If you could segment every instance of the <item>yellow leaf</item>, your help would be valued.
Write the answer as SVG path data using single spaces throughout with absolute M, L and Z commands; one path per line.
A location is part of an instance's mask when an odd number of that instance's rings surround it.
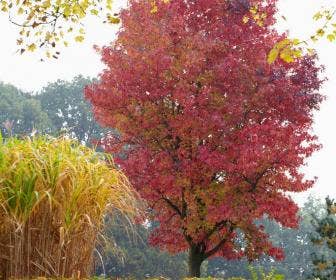
M 36 46 L 33 42 L 33 44 L 30 44 L 27 49 L 32 52 L 36 50 Z
M 311 48 L 308 48 L 307 50 L 310 55 L 313 55 L 315 52 L 315 50 Z
M 107 0 L 106 3 L 106 8 L 109 10 L 113 9 L 112 8 L 112 2 L 114 1 L 110 0 Z
M 322 18 L 322 16 L 321 12 L 317 12 L 313 17 L 314 20 L 318 20 Z
M 153 5 L 151 10 L 150 13 L 154 14 L 158 12 L 158 8 L 157 5 Z
M 290 44 L 291 44 L 291 40 L 286 38 L 287 39 L 284 39 L 276 44 L 279 49 L 281 49 L 285 47 Z
M 259 27 L 262 27 L 264 25 L 263 21 L 258 20 L 257 22 L 256 22 Z
M 108 22 L 112 24 L 116 24 L 120 23 L 120 19 L 116 17 L 108 16 Z
M 68 5 L 64 8 L 63 13 L 63 14 L 65 17 L 69 17 L 70 13 L 71 15 L 71 10 L 69 5 Z
M 302 42 L 298 39 L 293 39 L 292 41 L 293 45 L 298 45 Z
M 245 25 L 249 20 L 249 17 L 248 16 L 244 16 L 242 20 L 242 21 Z
M 325 33 L 326 32 L 322 29 L 318 29 L 316 33 L 318 36 L 322 37 Z
M 84 36 L 80 35 L 79 35 L 75 37 L 75 41 L 78 42 L 83 42 L 84 40 Z
M 275 47 L 269 52 L 267 60 L 269 64 L 272 64 L 277 58 L 279 54 L 279 50 Z
M 292 53 L 290 49 L 287 48 L 285 49 L 284 50 L 280 52 L 280 58 L 286 62 L 289 63 L 294 62 L 294 58 Z
M 48 8 L 52 5 L 51 4 L 50 0 L 47 0 L 43 2 L 42 5 L 43 8 Z
M 152 0 L 151 3 L 151 7 L 152 5 L 150 12 L 151 13 L 153 14 L 158 12 L 158 7 L 156 3 L 156 0 Z
M 253 6 L 250 10 L 251 14 L 255 15 L 258 11 L 258 7 L 257 6 Z
M 328 33 L 327 38 L 330 42 L 333 42 L 336 38 L 334 34 L 329 34 Z
M 92 10 L 90 11 L 92 15 L 96 15 L 96 16 L 99 14 L 98 10 L 94 9 L 90 9 Z

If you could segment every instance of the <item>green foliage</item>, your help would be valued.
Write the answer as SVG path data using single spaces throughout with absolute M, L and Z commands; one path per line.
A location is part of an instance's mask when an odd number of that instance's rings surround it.
M 231 280 L 247 280 L 245 279 L 254 280 L 285 280 L 285 276 L 281 274 L 276 273 L 276 269 L 271 269 L 271 271 L 267 273 L 266 273 L 262 267 L 260 267 L 256 269 L 251 266 L 248 267 L 250 274 L 249 278 L 239 277 L 234 277 L 226 278 L 224 279 Z M 219 280 L 224 278 L 202 277 L 204 278 L 186 278 L 183 280 Z
M 326 199 L 326 213 L 322 217 L 314 216 L 312 222 L 315 228 L 315 231 L 311 238 L 313 243 L 318 250 L 313 253 L 313 260 L 312 260 L 314 267 L 312 275 L 312 278 L 318 278 L 321 280 L 334 279 L 336 276 L 336 202 L 328 197 Z M 325 249 L 321 253 L 321 248 Z
M 281 274 L 276 273 L 276 271 L 274 268 L 268 273 L 266 273 L 262 267 L 259 267 L 259 268 L 257 271 L 254 267 L 250 266 L 249 265 L 249 270 L 251 274 L 251 279 L 254 280 L 284 280 L 285 278 L 285 276 Z
M 27 134 L 31 133 L 34 129 L 38 131 L 44 131 L 51 125 L 50 120 L 47 114 L 43 110 L 39 101 L 32 96 L 19 90 L 13 86 L 6 84 L 0 83 L 0 130 L 3 135 L 8 136 L 9 134 L 18 135 L 23 134 Z
M 203 277 L 199 278 L 184 278 L 184 280 L 220 280 L 218 278 L 208 277 Z
M 118 217 L 114 219 L 110 217 L 106 223 L 105 238 L 112 241 L 104 248 L 103 256 L 105 267 L 105 274 L 110 277 L 115 277 L 135 279 L 146 279 L 152 277 L 164 277 L 177 280 L 183 279 L 187 271 L 187 258 L 185 254 L 182 254 L 174 256 L 160 250 L 149 245 L 147 240 L 152 227 L 145 227 L 137 224 L 131 233 L 126 225 L 124 220 Z M 97 263 L 96 275 L 100 275 L 104 273 L 103 267 Z M 117 250 L 114 245 L 117 244 Z
M 84 87 L 92 81 L 81 76 L 78 76 L 69 82 L 59 80 L 50 84 L 41 91 L 35 98 L 41 103 L 42 110 L 49 116 L 47 117 L 51 120 L 52 126 L 47 133 L 56 134 L 62 131 L 83 143 L 87 144 L 91 144 L 91 140 L 95 138 L 99 139 L 101 137 L 104 130 L 95 122 L 89 103 L 84 98 L 83 93 Z
M 321 201 L 310 197 L 301 209 L 299 214 L 301 218 L 298 229 L 286 229 L 275 222 L 264 218 L 258 222 L 265 227 L 265 230 L 271 238 L 272 242 L 278 246 L 283 248 L 285 253 L 285 259 L 280 262 L 266 256 L 262 256 L 259 260 L 252 262 L 251 265 L 257 269 L 262 266 L 265 270 L 270 271 L 273 267 L 279 273 L 285 275 L 286 279 L 303 279 L 312 272 L 312 259 L 311 255 L 314 251 L 314 247 L 310 239 L 310 235 L 314 228 L 311 223 L 312 213 L 320 217 L 323 212 L 323 205 Z M 249 263 L 245 260 L 238 260 L 226 261 L 218 258 L 214 258 L 209 261 L 207 274 L 217 277 L 231 277 L 239 275 L 248 279 L 250 276 L 250 272 L 246 269 Z
M 4 136 L 13 135 L 29 135 L 33 130 L 41 134 L 45 133 L 56 136 L 60 134 L 65 134 L 81 142 L 82 144 L 91 145 L 93 139 L 99 139 L 103 132 L 107 133 L 107 130 L 100 127 L 94 120 L 90 105 L 85 99 L 83 95 L 83 89 L 91 80 L 79 76 L 68 82 L 59 80 L 46 86 L 42 91 L 34 95 L 22 92 L 13 86 L 10 85 L 0 84 L 0 124 L 1 130 Z

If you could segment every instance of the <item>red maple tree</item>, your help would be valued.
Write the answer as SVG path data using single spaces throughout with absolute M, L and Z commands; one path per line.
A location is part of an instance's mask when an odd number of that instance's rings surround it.
M 118 162 L 142 197 L 148 202 L 153 220 L 160 224 L 151 235 L 151 243 L 172 252 L 189 251 L 189 276 L 199 276 L 201 263 L 209 257 L 220 256 L 230 259 L 246 256 L 250 261 L 264 253 L 280 259 L 284 257 L 281 249 L 272 245 L 262 227 L 255 224 L 255 220 L 266 215 L 286 227 L 296 228 L 298 222 L 297 213 L 298 208 L 286 192 L 303 192 L 314 184 L 313 180 L 305 180 L 299 169 L 306 158 L 319 148 L 316 138 L 311 132 L 312 114 L 318 107 L 323 98 L 318 92 L 322 82 L 319 77 L 320 67 L 316 65 L 316 57 L 307 55 L 290 64 L 279 60 L 269 66 L 267 62 L 267 54 L 278 40 L 284 39 L 273 28 L 276 1 L 222 0 L 174 0 L 168 1 L 154 0 L 131 0 L 129 6 L 121 13 L 122 26 L 115 42 L 101 50 L 103 60 L 107 68 L 100 76 L 100 81 L 86 88 L 86 96 L 93 105 L 95 115 L 100 124 L 117 129 L 121 134 L 106 135 L 101 143 L 107 150 L 113 152 L 122 150 Z M 244 234 L 244 243 L 239 245 L 236 241 L 238 231 Z

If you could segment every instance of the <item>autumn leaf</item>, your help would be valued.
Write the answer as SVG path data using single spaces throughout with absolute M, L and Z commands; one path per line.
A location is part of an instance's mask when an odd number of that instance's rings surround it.
M 277 58 L 279 54 L 279 50 L 276 48 L 274 48 L 269 52 L 267 60 L 269 64 L 272 64 Z
M 153 5 L 151 10 L 150 13 L 154 14 L 158 12 L 158 8 L 157 5 Z
M 63 45 L 63 39 L 67 33 L 75 31 L 77 33 L 84 34 L 85 27 L 84 22 L 87 15 L 91 15 L 102 18 L 108 18 L 105 22 L 116 24 L 120 22 L 119 17 L 108 17 L 112 8 L 113 0 L 107 0 L 102 1 L 98 0 L 83 0 L 79 1 L 57 0 L 53 1 L 49 0 L 42 0 L 38 1 L 0 1 L 0 8 L 3 13 L 7 13 L 10 17 L 10 21 L 22 27 L 19 31 L 19 39 L 23 41 L 19 45 L 30 45 L 34 44 L 37 48 L 31 47 L 29 49 L 43 49 L 48 50 L 56 48 L 52 52 Z M 73 36 L 75 42 L 82 42 L 85 38 L 81 36 Z
M 248 16 L 244 16 L 242 20 L 242 22 L 246 24 L 249 20 L 249 17 Z
M 327 39 L 331 42 L 335 41 L 336 37 L 334 34 L 328 34 L 327 37 Z
M 108 18 L 108 22 L 112 24 L 119 24 L 120 23 L 120 19 L 118 17 L 114 17 L 109 15 Z
M 84 36 L 80 35 L 79 35 L 75 37 L 75 41 L 78 42 L 83 42 L 84 40 Z
M 32 52 L 36 50 L 36 46 L 33 42 L 33 44 L 31 44 L 27 47 L 27 51 L 28 50 Z

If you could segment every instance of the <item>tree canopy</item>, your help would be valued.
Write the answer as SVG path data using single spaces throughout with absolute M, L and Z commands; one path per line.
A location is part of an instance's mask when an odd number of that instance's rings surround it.
M 138 1 L 132 0 L 128 9 L 121 12 L 122 27 L 116 42 L 100 50 L 107 69 L 100 75 L 100 81 L 87 88 L 86 95 L 93 105 L 96 118 L 101 124 L 118 129 L 122 135 L 106 135 L 101 144 L 108 151 L 125 151 L 128 155 L 117 159 L 134 186 L 147 201 L 151 209 L 152 219 L 160 225 L 151 235 L 151 243 L 161 248 L 174 252 L 189 250 L 189 276 L 199 276 L 201 263 L 207 258 L 217 256 L 233 259 L 246 256 L 250 261 L 265 253 L 279 259 L 283 258 L 282 251 L 271 243 L 262 227 L 255 224 L 255 220 L 267 215 L 286 227 L 295 228 L 298 224 L 297 213 L 298 207 L 285 192 L 302 192 L 313 185 L 314 180 L 305 180 L 299 169 L 304 160 L 320 147 L 310 129 L 312 122 L 312 112 L 317 109 L 323 98 L 318 92 L 322 82 L 319 78 L 320 69 L 315 63 L 315 56 L 307 55 L 289 63 L 278 60 L 270 65 L 267 61 L 267 54 L 282 37 L 273 28 L 276 1 L 270 0 L 261 5 L 259 1 L 217 1 L 213 0 L 156 2 L 157 9 L 153 9 L 152 1 Z M 255 19 L 242 21 L 243 17 L 255 6 L 264 16 L 262 25 Z M 236 244 L 237 231 L 243 232 L 244 244 Z
M 94 119 L 89 102 L 85 100 L 83 93 L 84 87 L 93 80 L 80 76 L 76 76 L 72 81 L 64 81 L 60 80 L 50 83 L 39 92 L 35 97 L 40 103 L 43 110 L 48 116 L 52 125 L 47 133 L 55 134 L 63 132 L 78 140 L 83 143 L 90 145 L 95 138 L 98 139 L 102 137 L 104 131 L 97 123 Z
M 20 135 L 21 134 L 28 134 L 35 130 L 42 132 L 46 130 L 51 124 L 50 120 L 47 114 L 43 110 L 39 101 L 38 101 L 32 96 L 19 90 L 13 86 L 1 83 L 0 84 L 0 126 L 2 135 L 7 136 L 10 134 Z
M 84 99 L 83 90 L 86 85 L 93 81 L 92 80 L 81 76 L 77 76 L 71 81 L 60 80 L 50 83 L 39 92 L 34 94 L 21 91 L 12 85 L 0 84 L 0 108 L 1 110 L 0 123 L 1 130 L 4 136 L 13 135 L 28 135 L 32 133 L 47 134 L 57 136 L 61 134 L 65 134 L 74 138 L 86 145 L 92 145 L 94 140 L 101 138 L 104 132 L 108 130 L 101 128 L 94 119 L 92 113 L 90 104 Z
M 325 206 L 325 213 L 322 215 L 315 214 L 312 218 L 312 222 L 315 230 L 312 232 L 311 239 L 316 248 L 319 248 L 312 255 L 313 270 L 311 275 L 311 279 L 315 279 L 317 278 L 323 280 L 334 279 L 336 276 L 336 202 L 327 196 Z

